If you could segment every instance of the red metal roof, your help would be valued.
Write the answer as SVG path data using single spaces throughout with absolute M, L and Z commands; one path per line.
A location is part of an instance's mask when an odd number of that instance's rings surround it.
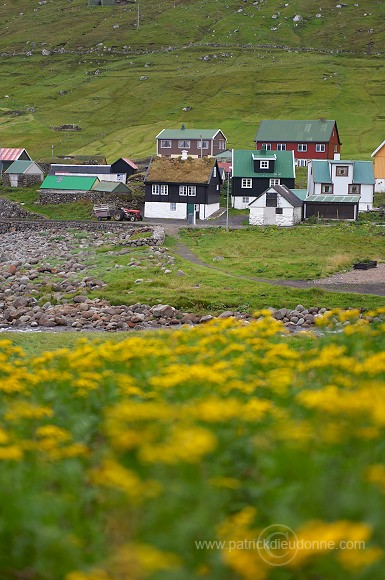
M 138 167 L 134 162 L 127 158 L 122 158 L 124 161 L 134 169 L 138 169 Z
M 13 161 L 18 160 L 20 156 L 25 150 L 24 148 L 1 148 L 0 151 L 0 159 L 3 161 L 7 161 L 9 160 Z

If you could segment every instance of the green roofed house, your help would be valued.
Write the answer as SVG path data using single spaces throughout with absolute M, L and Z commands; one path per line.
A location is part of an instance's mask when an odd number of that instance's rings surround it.
M 53 175 L 48 175 L 45 179 L 41 185 L 40 190 L 52 190 L 56 192 L 62 191 L 65 192 L 71 192 L 90 191 L 97 182 L 99 181 L 97 177 L 94 176 L 90 177 L 67 176 Z
M 42 182 L 44 178 L 44 173 L 40 166 L 35 162 L 28 160 L 17 160 L 12 163 L 4 173 L 3 178 L 3 186 L 22 187 L 28 187 Z
M 120 182 L 102 181 L 98 181 L 100 182 L 95 183 L 92 189 L 97 192 L 104 193 L 121 194 L 125 194 L 127 195 L 131 193 L 130 189 L 124 183 Z
M 362 161 L 342 160 L 338 159 L 322 161 L 316 160 L 311 161 L 308 166 L 308 194 L 304 202 L 304 218 L 315 216 L 327 219 L 349 219 L 353 220 L 357 218 L 358 211 L 370 211 L 373 207 L 373 201 L 375 180 L 374 176 L 373 165 L 372 161 Z
M 271 151 L 264 149 L 259 150 L 233 150 L 232 155 L 232 204 L 234 208 L 239 209 L 248 208 L 251 202 L 270 187 L 278 185 L 284 185 L 290 190 L 294 188 L 295 180 L 295 167 L 293 151 Z
M 166 157 L 175 158 L 182 156 L 182 151 L 187 151 L 188 156 L 193 158 L 212 157 L 226 150 L 227 139 L 220 129 L 186 129 L 183 123 L 180 129 L 164 129 L 156 136 L 157 144 L 157 155 Z
M 341 143 L 339 136 L 336 121 L 323 119 L 315 120 L 263 120 L 261 123 L 255 138 L 256 145 L 256 149 L 265 148 L 272 151 L 294 151 L 296 166 L 307 166 L 310 159 L 334 159 L 336 155 L 340 155 Z

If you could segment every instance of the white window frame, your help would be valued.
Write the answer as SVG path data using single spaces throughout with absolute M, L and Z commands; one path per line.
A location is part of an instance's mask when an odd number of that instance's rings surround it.
M 197 147 L 200 149 L 208 149 L 209 147 L 209 141 L 205 140 L 198 140 L 197 143 Z
M 286 151 L 286 143 L 277 143 L 277 151 Z
M 325 183 L 321 184 L 321 193 L 326 194 L 333 194 L 333 185 L 331 184 L 323 184 Z M 327 191 L 327 189 L 330 189 L 330 191 Z
M 315 149 L 316 152 L 318 153 L 323 152 L 321 153 L 325 152 L 326 148 L 325 144 L 316 144 Z
M 348 187 L 348 194 L 351 195 L 360 195 L 361 193 L 361 184 L 349 184 Z M 353 188 L 356 188 L 356 191 L 352 191 Z
M 300 152 L 307 152 L 307 144 L 305 143 L 298 143 L 297 146 L 297 151 Z
M 187 195 L 191 197 L 194 196 L 196 196 L 196 186 L 190 186 L 192 185 L 188 186 L 187 187 Z
M 250 178 L 242 178 L 241 183 L 241 188 L 247 188 L 251 189 L 252 187 L 252 179 Z
M 243 197 L 242 198 L 242 203 L 247 203 L 248 205 L 249 201 L 249 196 L 245 196 Z
M 178 143 L 178 148 L 181 149 L 189 149 L 190 147 L 190 140 L 179 140 Z
M 175 202 L 171 202 L 170 205 L 170 211 L 176 211 L 176 204 Z
M 306 159 L 297 159 L 296 163 L 297 167 L 306 167 L 308 164 L 308 160 Z
M 179 195 L 182 196 L 187 196 L 187 186 L 183 185 L 180 185 L 179 188 Z
M 225 150 L 226 146 L 226 141 L 224 140 L 219 140 L 218 145 L 219 150 Z
M 153 184 L 152 187 L 152 195 L 159 195 L 160 193 L 160 188 L 159 184 Z
M 213 177 L 216 177 L 217 175 L 217 170 L 216 166 L 214 166 L 213 171 Z
M 171 140 L 161 140 L 160 145 L 161 148 L 171 148 L 172 146 Z
M 280 179 L 278 178 L 273 178 L 269 180 L 269 185 L 270 187 L 276 185 L 280 185 Z
M 262 144 L 261 148 L 266 150 L 267 151 L 271 151 L 272 147 L 271 143 L 262 143 Z
M 168 195 L 168 185 L 163 184 L 161 185 L 160 186 L 160 195 Z
M 260 169 L 269 169 L 269 161 L 265 160 L 260 160 Z

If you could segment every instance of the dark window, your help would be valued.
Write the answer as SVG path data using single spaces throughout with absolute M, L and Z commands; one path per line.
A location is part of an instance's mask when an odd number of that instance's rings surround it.
M 278 214 L 283 214 L 283 208 L 276 208 L 276 209 L 275 213 Z
M 266 193 L 266 207 L 277 207 L 277 193 Z

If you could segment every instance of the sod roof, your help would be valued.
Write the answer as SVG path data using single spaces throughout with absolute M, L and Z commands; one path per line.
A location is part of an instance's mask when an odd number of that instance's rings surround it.
M 212 158 L 189 158 L 185 161 L 180 158 L 175 158 L 156 157 L 152 161 L 149 167 L 145 180 L 147 182 L 177 183 L 208 184 L 214 167 L 217 162 Z

